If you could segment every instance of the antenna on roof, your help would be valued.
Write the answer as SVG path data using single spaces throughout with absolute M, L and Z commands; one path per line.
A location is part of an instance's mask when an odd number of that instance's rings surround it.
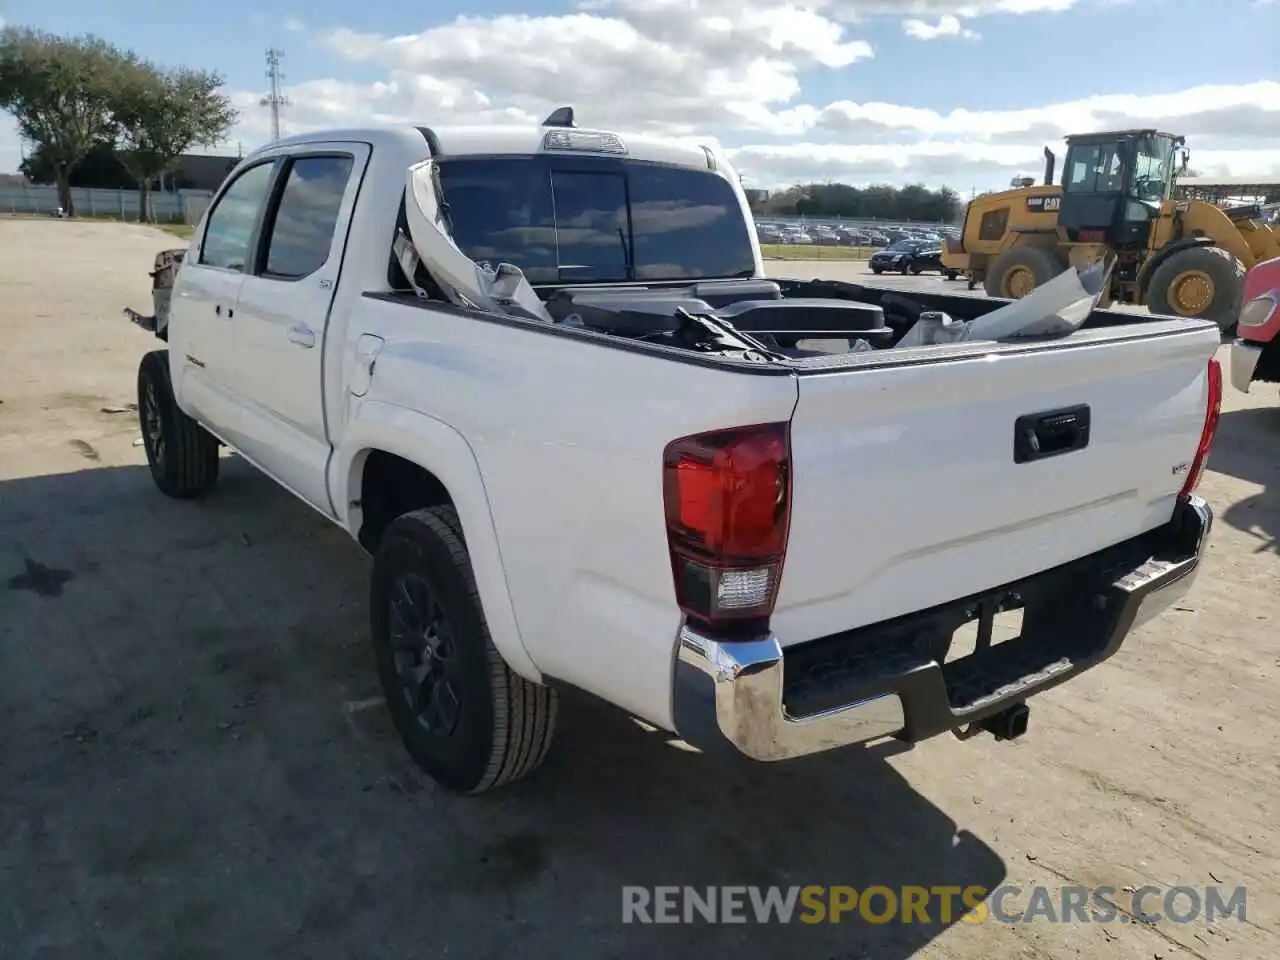
M 551 127 L 560 127 L 573 128 L 576 126 L 574 116 L 574 109 L 570 106 L 563 106 L 553 111 L 544 121 L 542 126 Z

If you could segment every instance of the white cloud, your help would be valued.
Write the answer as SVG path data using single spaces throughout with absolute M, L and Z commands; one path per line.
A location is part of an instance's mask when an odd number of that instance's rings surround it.
M 979 35 L 974 31 L 964 27 L 956 16 L 948 14 L 939 18 L 937 24 L 931 24 L 926 21 L 912 18 L 903 21 L 903 28 L 905 33 L 913 38 L 926 41 L 946 37 L 961 37 L 969 39 L 977 39 Z
M 537 122 L 559 105 L 574 104 L 581 124 L 714 138 L 727 146 L 752 182 L 769 187 L 802 179 L 952 183 L 959 188 L 1004 186 L 1012 174 L 1039 172 L 1043 145 L 1059 150 L 1064 133 L 1153 124 L 1189 136 L 1195 168 L 1209 174 L 1280 173 L 1280 84 L 1273 79 L 1238 85 L 1203 85 L 1159 95 L 1109 94 L 1012 110 L 930 109 L 903 103 L 844 100 L 826 103 L 805 92 L 806 81 L 862 64 L 875 54 L 860 32 L 867 17 L 888 17 L 909 33 L 959 37 L 982 17 L 1053 14 L 1089 0 L 733 0 L 587 0 L 565 15 L 464 16 L 418 32 L 390 37 L 348 29 L 306 32 L 337 57 L 332 76 L 291 84 L 283 117 L 284 132 L 385 122 L 472 123 Z M 269 136 L 270 114 L 259 104 L 263 89 L 233 94 L 243 119 L 228 139 L 251 149 Z M 11 170 L 17 165 L 16 139 L 0 130 L 0 163 Z M 339 80 L 351 62 L 373 82 Z M 840 75 L 840 88 L 856 90 L 856 72 Z
M 583 102 L 585 92 L 607 108 L 612 123 L 692 131 L 712 126 L 771 125 L 774 107 L 785 110 L 801 95 L 800 71 L 807 69 L 838 69 L 874 55 L 869 43 L 848 35 L 847 28 L 814 9 L 771 0 L 749 5 L 733 0 L 596 0 L 587 11 L 560 16 L 503 15 L 491 18 L 465 17 L 413 34 L 387 38 L 340 28 L 323 37 L 328 48 L 347 60 L 384 65 L 398 83 L 404 76 L 425 74 L 468 85 L 517 109 L 539 113 L 551 105 Z M 779 122 L 794 129 L 797 120 L 784 116 Z
M 1174 93 L 1141 96 L 1130 94 L 1103 95 L 1020 110 L 976 111 L 959 108 L 944 114 L 937 111 L 878 103 L 835 102 L 825 107 L 819 114 L 815 126 L 845 135 L 914 134 L 924 137 L 947 137 L 982 140 L 1031 141 L 1060 138 L 1065 134 L 1117 127 L 1157 126 L 1195 138 L 1222 140 L 1238 139 L 1258 143 L 1280 140 L 1280 82 L 1266 80 L 1244 85 L 1202 85 Z
M 1003 186 L 1013 173 L 1036 174 L 1044 144 L 1060 152 L 1065 133 L 1149 125 L 1188 135 L 1196 168 L 1208 174 L 1280 171 L 1280 82 L 1266 80 L 1244 85 L 1204 85 L 1160 95 L 1108 94 L 1014 110 L 937 110 L 884 102 L 806 103 L 799 72 L 861 55 L 859 41 L 814 12 L 765 3 L 747 12 L 719 0 L 690 7 L 684 0 L 604 0 L 589 11 L 562 17 L 462 18 L 446 26 L 393 38 L 337 30 L 324 41 L 347 58 L 387 69 L 385 81 L 360 85 L 327 80 L 292 85 L 286 123 L 290 131 L 347 122 L 426 120 L 437 123 L 535 122 L 561 103 L 574 103 L 582 124 L 711 136 L 730 146 L 744 173 L 763 186 L 810 178 Z M 269 121 L 252 93 L 237 101 L 245 112 L 245 129 L 261 137 Z
M 971 18 L 999 14 L 1019 15 L 1063 12 L 1079 4 L 1083 0 L 832 0 L 821 4 L 839 19 L 852 21 L 869 16 L 931 17 L 953 16 Z
M 293 33 L 304 33 L 308 29 L 306 23 L 297 17 L 288 17 L 283 21 L 283 26 L 286 31 Z

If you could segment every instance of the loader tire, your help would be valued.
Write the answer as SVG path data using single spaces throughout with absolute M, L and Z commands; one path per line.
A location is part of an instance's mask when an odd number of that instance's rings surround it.
M 1010 299 L 1018 299 L 1051 280 L 1066 269 L 1065 265 L 1044 247 L 1026 245 L 1015 247 L 1000 254 L 985 274 L 984 289 L 989 296 Z
M 426 508 L 402 515 L 390 524 L 375 553 L 370 594 L 371 633 L 376 666 L 391 717 L 408 753 L 433 780 L 453 793 L 476 794 L 522 779 L 541 765 L 552 742 L 559 708 L 556 689 L 527 681 L 509 668 L 491 641 L 458 518 L 452 506 Z
M 1242 304 L 1245 273 L 1245 267 L 1225 249 L 1213 246 L 1198 246 L 1176 252 L 1160 263 L 1152 273 L 1147 290 L 1147 305 L 1152 313 L 1203 319 L 1216 323 L 1225 335 L 1235 329 Z
M 168 351 L 160 350 L 147 353 L 140 362 L 137 385 L 139 423 L 148 465 L 156 486 L 168 497 L 187 500 L 202 497 L 215 485 L 219 472 L 219 441 L 179 408 L 174 395 L 170 377 Z

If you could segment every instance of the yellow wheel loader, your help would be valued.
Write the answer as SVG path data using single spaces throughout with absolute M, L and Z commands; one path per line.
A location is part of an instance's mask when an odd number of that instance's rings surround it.
M 1210 319 L 1229 332 L 1240 310 L 1245 272 L 1256 263 L 1280 255 L 1280 232 L 1263 221 L 1258 206 L 1223 208 L 1207 202 L 1173 198 L 1175 177 L 1189 162 L 1182 136 L 1146 129 L 1070 135 L 1060 184 L 1054 182 L 1055 155 L 1046 147 L 1044 184 L 1015 180 L 1016 188 L 975 198 L 968 206 L 960 236 L 945 240 L 942 256 L 944 270 L 966 273 L 971 288 L 980 283 L 991 297 L 1020 298 L 1067 268 L 1114 257 L 1111 287 L 1100 306 L 1113 303 L 1146 305 L 1155 313 Z

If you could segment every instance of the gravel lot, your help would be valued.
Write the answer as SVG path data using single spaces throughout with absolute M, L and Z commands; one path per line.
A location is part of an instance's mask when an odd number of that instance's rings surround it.
M 155 493 L 138 447 L 133 400 L 137 359 L 157 343 L 119 317 L 122 305 L 147 306 L 150 258 L 174 239 L 138 226 L 5 220 L 0 225 L 0 714 L 0 958 L 493 957 L 988 958 L 1273 958 L 1280 954 L 1280 704 L 1280 406 L 1274 386 L 1228 397 L 1218 446 L 1202 489 L 1219 514 L 1207 567 L 1188 603 L 1141 631 L 1112 662 L 1035 701 L 1030 737 L 1013 745 L 941 738 L 897 757 L 856 750 L 781 767 L 713 763 L 584 698 L 569 698 L 554 754 L 538 777 L 514 789 L 469 802 L 440 794 L 408 764 L 380 706 L 365 634 L 366 558 L 342 534 L 236 460 L 209 502 L 179 505 Z M 1204 885 L 1248 886 L 1248 921 L 1097 925 L 928 923 L 639 927 L 620 924 L 621 886 L 629 884 L 1080 885 Z M 785 263 L 779 274 L 849 276 L 861 265 Z

